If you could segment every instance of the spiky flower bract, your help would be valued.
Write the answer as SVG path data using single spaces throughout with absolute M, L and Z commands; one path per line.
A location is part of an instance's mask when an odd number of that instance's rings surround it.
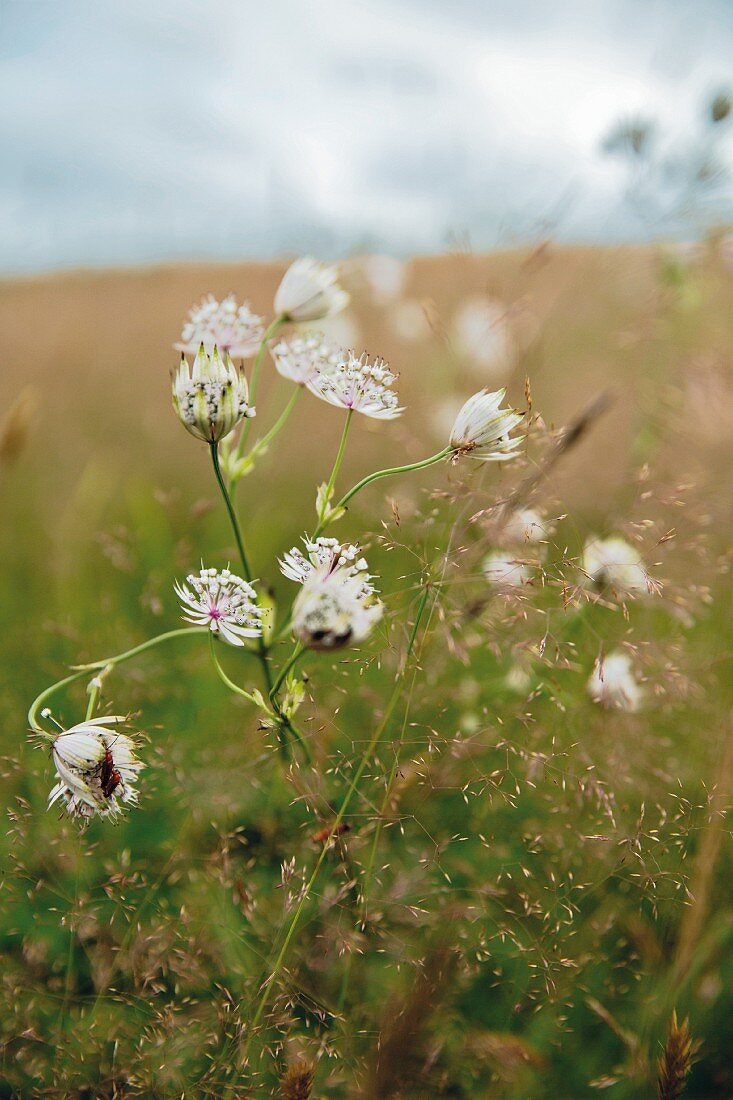
M 274 306 L 276 313 L 286 319 L 298 323 L 322 319 L 342 311 L 349 302 L 349 295 L 338 286 L 338 272 L 336 267 L 322 264 L 311 258 L 307 257 L 294 261 L 286 272 L 275 295 Z
M 365 353 L 358 357 L 351 351 L 347 351 L 339 362 L 331 369 L 313 374 L 307 384 L 312 393 L 335 406 L 361 413 L 375 419 L 392 419 L 402 414 L 403 408 L 399 407 L 397 395 L 392 389 L 397 377 L 382 358 L 370 363 Z
M 263 610 L 257 605 L 257 593 L 252 585 L 227 569 L 219 571 L 213 568 L 202 568 L 199 573 L 187 576 L 185 584 L 174 583 L 175 591 L 182 603 L 185 621 L 198 626 L 206 626 L 230 645 L 243 647 L 245 638 L 255 638 L 261 635 Z
M 138 801 L 138 793 L 134 786 L 138 773 L 143 766 L 136 755 L 135 744 L 131 737 L 116 728 L 127 721 L 121 716 L 109 716 L 86 720 L 57 735 L 51 746 L 52 757 L 56 770 L 58 782 L 49 794 L 49 807 L 61 799 L 70 815 L 89 818 L 96 814 L 105 817 L 113 817 L 120 813 L 125 804 L 132 805 Z
M 475 394 L 464 403 L 454 421 L 449 443 L 456 456 L 470 454 L 484 461 L 505 461 L 515 457 L 523 437 L 510 435 L 523 419 L 522 414 L 500 407 L 506 395 L 506 389 L 491 392 L 485 389 Z
M 255 409 L 248 405 L 248 385 L 245 377 L 238 372 L 228 354 L 221 356 L 217 347 L 209 354 L 201 343 L 191 371 L 184 355 L 172 384 L 173 406 L 182 423 L 190 433 L 210 444 L 216 443 L 229 434 L 243 418 L 255 416 Z
M 372 590 L 366 593 L 364 580 L 345 567 L 333 569 L 326 563 L 315 568 L 305 580 L 293 606 L 292 625 L 294 636 L 306 647 L 318 650 L 337 649 L 364 641 L 383 614 L 383 606 Z
M 173 346 L 184 353 L 196 354 L 202 343 L 208 353 L 212 353 L 215 347 L 235 358 L 252 356 L 257 350 L 264 334 L 263 320 L 251 310 L 247 302 L 239 306 L 234 295 L 230 294 L 220 302 L 210 294 L 189 310 L 189 318 L 184 324 L 180 341 Z
M 301 385 L 308 384 L 316 375 L 337 368 L 345 354 L 339 346 L 330 343 L 319 333 L 309 333 L 303 336 L 295 336 L 287 340 L 280 341 L 270 350 L 278 373 L 289 380 Z

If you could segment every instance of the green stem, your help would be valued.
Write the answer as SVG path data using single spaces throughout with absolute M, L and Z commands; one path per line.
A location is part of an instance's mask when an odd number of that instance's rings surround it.
M 224 481 L 219 460 L 218 449 L 218 443 L 211 443 L 210 447 L 213 465 L 216 477 L 229 517 L 237 545 L 245 579 L 251 583 L 252 579 L 252 573 L 246 551 L 240 527 L 230 494 Z
M 298 661 L 303 654 L 305 648 L 299 643 L 296 645 L 292 654 L 279 673 L 270 693 L 270 700 L 274 699 L 278 691 L 288 674 Z
M 333 511 L 345 508 L 349 501 L 362 489 L 373 482 L 385 477 L 419 470 L 430 466 L 449 456 L 455 448 L 446 447 L 439 453 L 414 463 L 380 470 L 366 476 L 349 490 L 336 504 Z M 326 524 L 322 519 L 313 535 L 314 540 L 324 529 Z
M 243 1060 L 246 1061 L 251 1041 L 266 1007 L 270 990 L 280 973 L 289 948 L 328 852 L 328 844 L 325 843 L 298 904 L 294 912 L 271 971 L 262 984 L 260 997 L 257 1008 L 250 1022 L 248 1039 L 243 1052 Z M 422 600 L 411 635 L 402 669 L 396 679 L 395 686 L 382 719 L 372 737 L 349 784 L 333 824 L 332 833 L 336 833 L 347 812 L 353 796 L 373 754 L 387 727 L 401 695 L 405 668 L 415 641 L 420 620 L 426 603 Z
M 269 341 L 286 321 L 288 319 L 283 315 L 279 315 L 265 331 L 254 360 L 253 367 L 248 389 L 248 402 L 251 407 L 255 405 L 259 379 L 263 360 Z M 237 458 L 241 458 L 249 434 L 252 418 L 248 418 L 244 424 L 236 452 Z
M 265 435 L 255 443 L 247 458 L 254 460 L 257 456 L 266 452 L 269 446 L 280 432 L 287 422 L 301 394 L 303 387 L 299 385 L 294 390 L 288 402 L 278 418 Z
M 84 665 L 74 666 L 75 671 L 70 675 L 56 682 L 39 694 L 30 707 L 28 714 L 28 723 L 35 732 L 46 733 L 38 723 L 38 714 L 44 703 L 56 693 L 65 687 L 87 676 L 90 671 L 101 670 L 107 667 L 113 667 L 126 661 L 163 641 L 176 637 L 197 635 L 209 632 L 208 627 L 187 627 L 163 633 L 121 654 Z
M 329 510 L 329 504 L 336 480 L 342 464 L 344 456 L 349 432 L 353 416 L 353 409 L 349 409 L 347 412 L 343 430 L 339 446 L 332 470 L 326 488 L 322 509 L 319 515 L 319 530 L 325 525 L 324 518 Z
M 246 699 L 247 701 L 256 706 L 257 702 L 252 694 L 251 694 L 231 680 L 224 670 L 219 661 L 215 651 L 215 640 L 213 632 L 210 632 L 210 650 L 213 663 L 219 677 L 222 681 L 230 690 Z

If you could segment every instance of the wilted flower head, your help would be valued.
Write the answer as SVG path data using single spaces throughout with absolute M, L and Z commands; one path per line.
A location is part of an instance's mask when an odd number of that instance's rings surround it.
M 583 571 L 590 583 L 598 588 L 610 588 L 620 597 L 645 594 L 654 592 L 654 586 L 635 548 L 619 536 L 606 539 L 591 538 L 586 542 L 583 555 Z
M 555 530 L 554 525 L 544 518 L 540 512 L 531 508 L 520 508 L 512 513 L 502 527 L 502 539 L 510 543 L 521 545 L 529 543 L 541 543 L 551 537 Z
M 391 389 L 397 376 L 390 371 L 386 361 L 379 359 L 370 364 L 365 353 L 358 359 L 352 351 L 347 351 L 333 368 L 312 375 L 307 384 L 312 393 L 333 405 L 362 413 L 370 417 L 380 419 L 391 419 L 400 415 L 404 410 L 398 406 L 398 396 Z
M 631 660 L 628 654 L 619 649 L 603 657 L 596 660 L 593 671 L 587 683 L 587 690 L 593 700 L 606 707 L 615 707 L 631 712 L 637 711 L 640 707 L 643 697 L 643 690 L 634 677 Z
M 366 597 L 372 595 L 375 590 L 371 583 L 367 562 L 361 555 L 359 545 L 339 543 L 336 539 L 323 537 L 312 540 L 305 536 L 303 540 L 306 551 L 306 556 L 295 546 L 278 562 L 283 575 L 297 583 L 303 583 L 320 568 L 325 569 L 329 574 L 341 569 L 354 577 L 358 577 L 362 586 L 362 595 Z
M 216 443 L 230 433 L 243 418 L 255 416 L 255 409 L 248 405 L 248 388 L 246 378 L 237 371 L 229 355 L 220 356 L 216 346 L 209 356 L 202 343 L 197 354 L 191 372 L 186 358 L 182 356 L 178 371 L 173 380 L 172 391 L 174 409 L 184 425 L 191 434 L 209 443 Z
M 373 592 L 366 594 L 364 581 L 359 575 L 346 568 L 334 568 L 326 564 L 316 567 L 306 578 L 293 607 L 292 626 L 294 635 L 303 645 L 316 650 L 337 649 L 364 641 L 383 614 L 383 606 Z
M 335 267 L 322 264 L 311 258 L 303 258 L 295 261 L 287 270 L 276 293 L 274 303 L 275 312 L 293 322 L 306 322 L 323 318 L 339 312 L 345 308 L 349 300 L 349 295 L 339 287 L 337 281 L 338 273 Z
M 259 637 L 262 632 L 262 609 L 257 606 L 255 590 L 252 585 L 227 569 L 219 571 L 212 568 L 202 568 L 198 574 L 191 574 L 186 579 L 186 584 L 174 583 L 175 591 L 182 603 L 185 621 L 198 626 L 209 626 L 212 633 L 220 635 L 223 640 L 234 646 L 244 646 L 243 638 Z
M 298 384 L 308 384 L 317 374 L 336 368 L 343 359 L 346 353 L 340 347 L 327 342 L 321 333 L 309 333 L 303 336 L 297 336 L 279 342 L 270 349 L 277 371 L 284 377 Z
M 238 306 L 235 297 L 231 294 L 219 302 L 211 294 L 204 298 L 201 303 L 191 308 L 188 320 L 184 325 L 180 341 L 174 345 L 176 349 L 194 355 L 202 344 L 210 354 L 215 347 L 235 358 L 251 356 L 256 351 L 264 335 L 264 328 L 262 318 L 254 314 L 247 303 Z
M 488 554 L 483 560 L 482 569 L 485 578 L 493 585 L 500 588 L 509 588 L 520 587 L 529 583 L 533 577 L 533 571 L 529 563 L 517 558 L 506 552 L 495 551 Z
M 458 413 L 452 429 L 449 442 L 456 455 L 471 454 L 484 461 L 504 461 L 516 457 L 523 436 L 511 437 L 511 433 L 523 419 L 522 414 L 500 407 L 506 393 L 505 388 L 493 392 L 483 389 L 467 400 Z
M 134 740 L 116 729 L 118 725 L 125 723 L 126 719 L 120 716 L 109 716 L 84 721 L 59 734 L 52 743 L 51 752 L 59 781 L 49 794 L 49 807 L 62 798 L 69 814 L 88 818 L 97 813 L 103 816 L 114 816 L 120 812 L 124 804 L 135 804 L 139 796 L 133 785 L 143 765 L 136 756 Z

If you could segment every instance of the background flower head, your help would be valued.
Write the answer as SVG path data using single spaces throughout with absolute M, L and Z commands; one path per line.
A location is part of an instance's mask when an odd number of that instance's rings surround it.
M 311 258 L 306 257 L 296 260 L 287 270 L 276 293 L 274 303 L 275 312 L 293 322 L 306 322 L 328 317 L 343 310 L 349 302 L 349 295 L 338 286 L 338 272 L 336 267 L 322 264 Z
M 210 294 L 197 305 L 193 306 L 189 312 L 189 318 L 184 324 L 180 340 L 173 347 L 185 353 L 196 354 L 201 344 L 210 354 L 215 347 L 235 358 L 246 357 L 255 353 L 264 335 L 263 320 L 251 310 L 247 302 L 238 307 L 235 296 L 230 294 L 220 302 Z

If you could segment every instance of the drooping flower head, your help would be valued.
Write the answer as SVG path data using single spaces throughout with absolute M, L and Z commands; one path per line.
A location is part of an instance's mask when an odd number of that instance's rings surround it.
M 349 302 L 349 295 L 340 288 L 337 281 L 338 273 L 335 267 L 322 264 L 311 258 L 301 258 L 292 263 L 286 272 L 275 295 L 274 306 L 276 313 L 293 322 L 306 322 L 321 319 L 342 311 Z
M 302 539 L 306 550 L 306 556 L 295 546 L 279 560 L 281 572 L 289 579 L 302 584 L 317 570 L 324 569 L 329 575 L 341 569 L 353 577 L 358 577 L 362 586 L 361 593 L 364 599 L 374 594 L 375 590 L 372 584 L 367 564 L 358 545 L 339 543 L 336 539 L 323 537 L 312 540 L 306 536 Z
M 216 345 L 210 355 L 201 343 L 191 371 L 184 355 L 172 385 L 173 406 L 181 421 L 190 433 L 208 443 L 216 443 L 230 433 L 243 418 L 255 416 L 255 409 L 248 404 L 248 385 L 245 377 L 238 372 L 228 354 L 221 356 Z
M 328 564 L 318 566 L 307 576 L 293 606 L 292 624 L 293 634 L 303 645 L 316 650 L 333 650 L 364 641 L 383 614 L 383 605 L 373 593 L 366 595 L 363 578 L 346 568 L 333 569 Z
M 235 358 L 247 357 L 255 353 L 263 337 L 264 331 L 263 320 L 251 310 L 247 302 L 238 307 L 236 298 L 230 294 L 220 302 L 210 294 L 197 305 L 193 306 L 189 312 L 189 318 L 184 324 L 180 341 L 173 346 L 184 353 L 196 354 L 202 344 L 210 355 L 215 347 Z
M 522 414 L 500 407 L 506 393 L 505 388 L 493 392 L 483 389 L 467 400 L 456 417 L 451 433 L 449 442 L 455 457 L 468 453 L 484 461 L 505 461 L 517 456 L 519 445 L 524 437 L 510 435 L 523 418 Z
M 279 341 L 271 350 L 276 369 L 284 377 L 298 384 L 304 385 L 309 383 L 316 375 L 336 369 L 346 354 L 341 347 L 330 343 L 319 333 L 309 333 L 302 336 L 295 336 L 287 340 Z
M 606 539 L 590 538 L 585 544 L 582 567 L 588 582 L 598 589 L 610 588 L 620 598 L 651 594 L 654 590 L 654 585 L 645 568 L 635 547 L 619 537 L 614 536 Z
M 484 576 L 489 583 L 498 588 L 508 589 L 521 587 L 531 582 L 534 574 L 530 563 L 507 552 L 493 551 L 486 556 L 482 563 L 482 569 Z
M 335 406 L 362 413 L 375 419 L 393 419 L 404 411 L 398 404 L 398 399 L 392 388 L 397 376 L 392 373 L 384 360 L 377 359 L 370 363 L 365 353 L 357 358 L 352 351 L 346 351 L 338 363 L 330 369 L 317 372 L 307 382 L 308 388 L 317 396 Z
M 635 678 L 631 660 L 628 654 L 620 650 L 616 650 L 596 660 L 593 671 L 587 683 L 588 693 L 594 701 L 605 707 L 614 707 L 630 712 L 639 711 L 643 698 L 643 689 Z
M 112 817 L 120 813 L 124 805 L 137 803 L 138 793 L 134 786 L 138 773 L 143 766 L 137 756 L 134 739 L 116 728 L 127 721 L 122 716 L 108 716 L 84 721 L 59 734 L 52 743 L 51 750 L 58 781 L 51 791 L 48 800 L 49 807 L 62 799 L 69 814 L 89 819 L 95 814 Z
M 208 626 L 212 633 L 219 635 L 224 641 L 234 646 L 244 646 L 244 639 L 258 637 L 262 632 L 262 610 L 257 604 L 257 595 L 252 585 L 227 569 L 219 571 L 212 568 L 202 568 L 199 573 L 188 575 L 185 584 L 174 583 L 175 592 L 181 601 L 185 621 L 198 626 Z

